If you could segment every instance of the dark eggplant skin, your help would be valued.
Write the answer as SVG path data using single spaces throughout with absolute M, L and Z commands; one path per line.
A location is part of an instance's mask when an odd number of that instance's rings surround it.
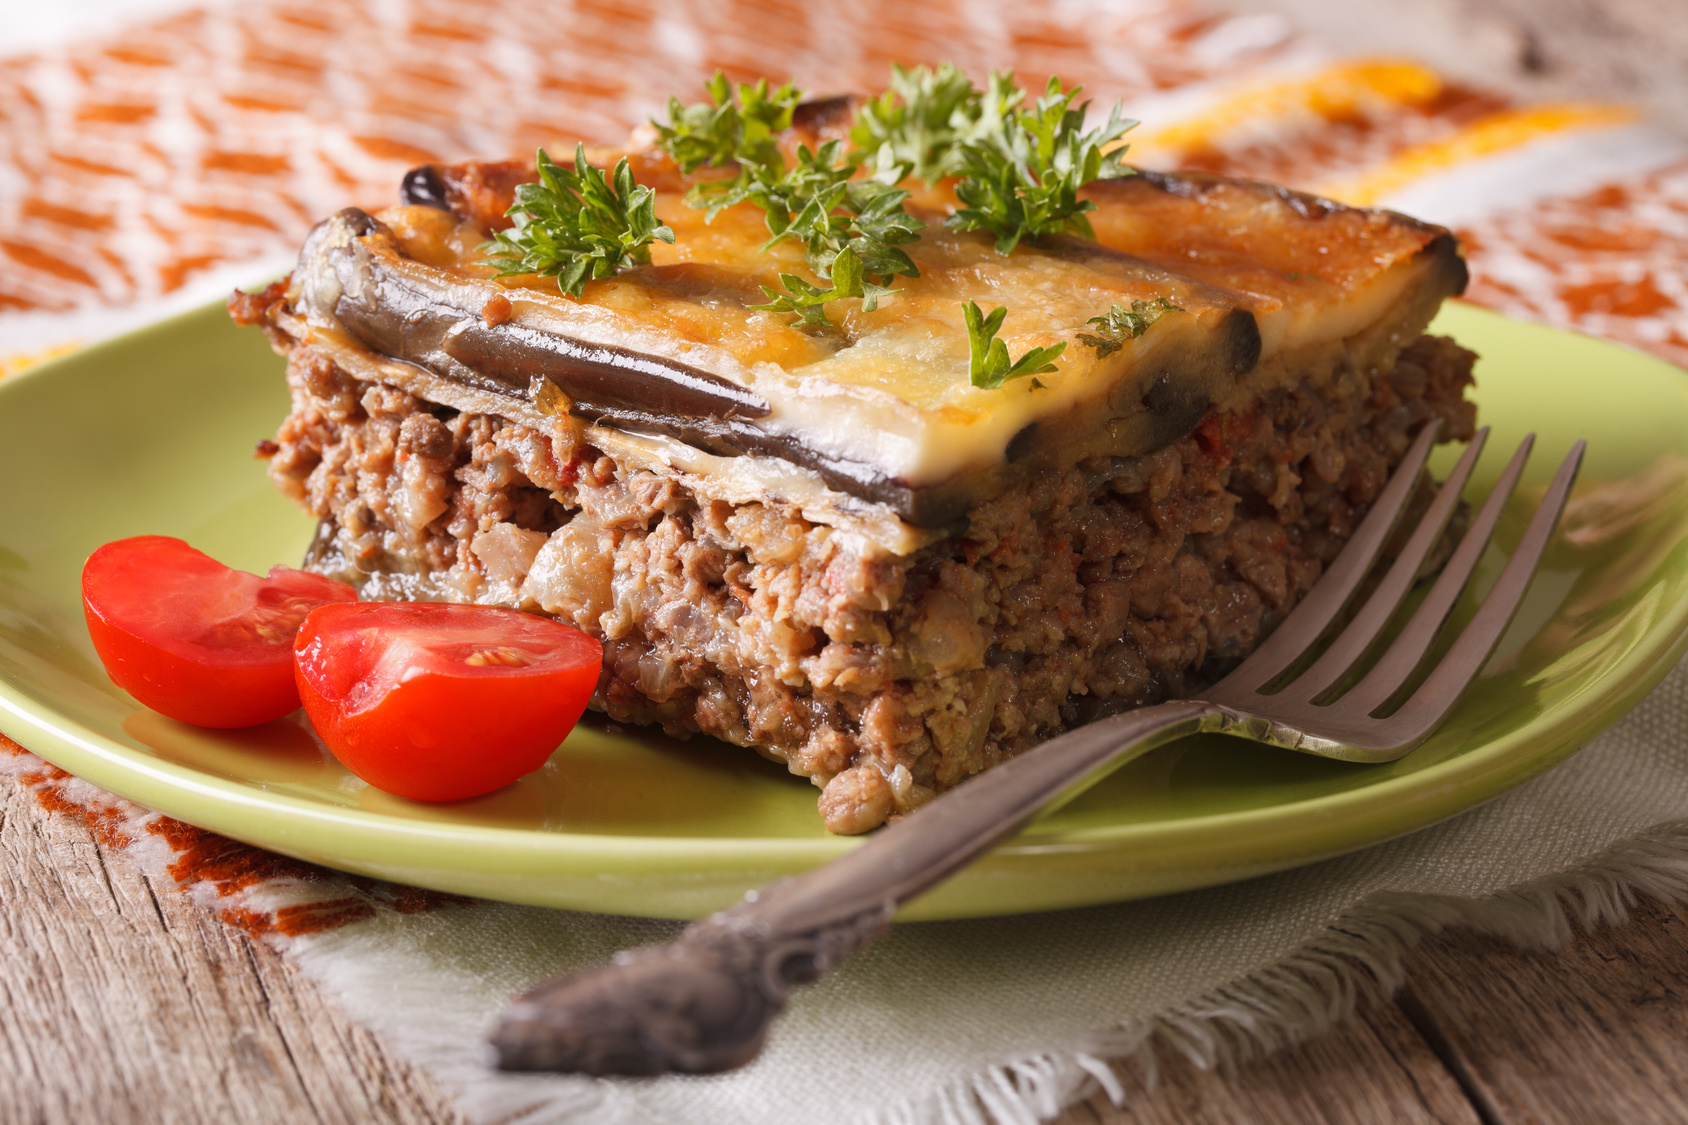
M 403 257 L 389 231 L 368 213 L 349 207 L 322 223 L 307 240 L 300 264 L 306 269 L 332 272 L 338 294 L 331 313 L 355 338 L 377 352 L 421 366 L 455 381 L 505 394 L 523 394 L 539 380 L 549 379 L 591 419 L 608 413 L 723 422 L 764 417 L 771 412 L 765 400 L 737 384 L 675 361 L 618 347 L 595 344 L 509 322 L 489 324 L 474 311 L 456 307 L 388 263 L 364 241 L 378 236 L 396 259 Z
M 530 402 L 547 380 L 570 399 L 574 416 L 636 433 L 667 435 L 719 456 L 771 455 L 815 471 L 834 489 L 893 509 L 918 526 L 947 526 L 964 510 L 968 499 L 940 489 L 912 490 L 867 464 L 826 457 L 790 438 L 767 432 L 750 423 L 771 413 L 766 401 L 740 385 L 666 358 L 588 342 L 510 322 L 490 324 L 475 311 L 448 304 L 426 286 L 393 268 L 393 260 L 404 257 L 390 231 L 365 211 L 347 207 L 316 226 L 306 240 L 295 277 L 304 302 L 318 315 L 331 317 L 362 345 L 381 355 L 406 362 L 450 382 Z
M 846 94 L 807 100 L 796 106 L 793 113 L 790 130 L 793 138 L 812 147 L 831 139 L 847 139 L 863 99 L 855 95 Z
M 586 343 L 559 334 L 506 323 L 490 326 L 481 321 L 461 319 L 443 335 L 440 346 L 447 355 L 469 368 L 493 376 L 512 386 L 531 386 L 536 379 L 550 379 L 591 417 L 618 411 L 632 417 L 644 412 L 652 416 L 728 421 L 766 417 L 771 410 L 764 400 L 742 387 L 679 363 L 618 347 Z
M 426 206 L 445 211 L 452 211 L 452 205 L 447 188 L 437 165 L 421 165 L 408 170 L 401 183 L 400 195 L 403 202 L 408 205 Z
M 503 161 L 499 162 L 471 162 L 453 165 L 426 164 L 411 168 L 402 179 L 399 194 L 404 204 L 426 206 L 453 213 L 490 231 L 508 229 L 514 222 L 506 213 L 514 202 L 516 186 L 536 180 L 535 166 L 531 162 Z

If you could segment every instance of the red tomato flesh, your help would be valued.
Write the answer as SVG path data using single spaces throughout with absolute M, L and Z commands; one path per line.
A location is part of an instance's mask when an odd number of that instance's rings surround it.
M 180 540 L 163 536 L 141 536 L 108 543 L 91 554 L 81 575 L 84 609 L 93 643 L 112 680 L 144 705 L 180 721 L 215 728 L 247 727 L 279 718 L 300 707 L 292 656 L 294 634 L 310 611 L 328 603 L 356 601 L 352 587 L 314 574 L 277 566 L 265 578 L 227 567 Z
M 308 616 L 295 643 L 297 681 L 307 714 L 319 735 L 347 768 L 372 785 L 401 797 L 434 802 L 468 798 L 495 790 L 540 767 L 577 722 L 597 684 L 602 657 L 600 643 L 575 629 L 552 620 L 500 607 L 423 603 L 365 603 L 325 606 Z

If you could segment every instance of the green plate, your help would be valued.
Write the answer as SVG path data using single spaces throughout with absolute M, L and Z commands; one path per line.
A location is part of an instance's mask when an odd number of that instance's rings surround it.
M 153 809 L 254 844 L 344 870 L 476 896 L 623 914 L 694 918 L 728 904 L 752 886 L 813 866 L 856 845 L 821 830 L 812 786 L 744 750 L 702 739 L 688 743 L 588 720 L 538 773 L 483 799 L 442 806 L 409 803 L 358 783 L 292 719 L 233 734 L 194 729 L 143 710 L 103 675 L 82 622 L 77 582 L 82 559 L 101 542 L 142 533 L 177 534 L 233 566 L 256 570 L 300 559 L 313 525 L 271 490 L 252 445 L 272 433 L 287 407 L 281 364 L 256 330 L 235 330 L 221 310 L 206 308 L 0 382 L 0 729 L 58 766 Z M 1470 492 L 1479 498 L 1525 431 L 1539 432 L 1538 453 L 1475 585 L 1487 589 L 1562 452 L 1581 436 L 1590 451 L 1563 527 L 1509 634 L 1445 728 L 1419 750 L 1389 765 L 1352 766 L 1210 735 L 1173 744 L 1126 767 L 906 911 L 908 918 L 964 917 L 1084 905 L 1216 884 L 1328 857 L 1423 827 L 1487 800 L 1557 763 L 1619 717 L 1662 677 L 1683 652 L 1688 599 L 1688 378 L 1660 359 L 1453 304 L 1436 326 L 1482 353 L 1477 397 L 1495 438 Z

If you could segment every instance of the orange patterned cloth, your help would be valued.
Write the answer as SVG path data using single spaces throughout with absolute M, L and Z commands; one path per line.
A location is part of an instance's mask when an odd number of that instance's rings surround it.
M 1676 161 L 1635 181 L 1615 182 L 1575 197 L 1547 199 L 1524 209 L 1499 213 L 1460 232 L 1476 265 L 1470 298 L 1515 316 L 1573 327 L 1649 350 L 1680 365 L 1688 366 L 1688 161 Z
M 514 0 L 470 4 L 423 0 L 378 7 L 320 0 L 215 6 L 132 28 L 118 36 L 0 62 L 0 335 L 7 311 L 61 311 L 142 304 L 171 294 L 219 264 L 284 260 L 314 220 L 349 203 L 373 208 L 392 201 L 402 172 L 418 162 L 522 154 L 543 143 L 617 142 L 675 95 L 696 97 L 700 80 L 719 67 L 735 78 L 791 77 L 813 92 L 879 89 L 892 62 L 955 60 L 979 77 L 994 66 L 1085 83 L 1097 99 L 1121 98 L 1146 121 L 1136 148 L 1150 163 L 1256 176 L 1364 201 L 1366 178 L 1455 163 L 1491 150 L 1571 129 L 1621 124 L 1623 114 L 1588 106 L 1532 116 L 1493 93 L 1453 86 L 1413 63 L 1322 59 L 1271 18 L 1218 18 L 1183 0 L 1105 4 L 1089 14 L 1054 16 L 1033 5 L 862 1 L 842 20 L 832 9 L 775 0 L 688 4 L 583 2 L 536 11 Z M 1497 213 L 1465 229 L 1476 277 L 1472 298 L 1507 312 L 1595 332 L 1688 364 L 1688 164 L 1638 179 Z
M 350 203 L 372 208 L 392 203 L 402 173 L 419 162 L 526 154 L 543 142 L 617 143 L 676 93 L 695 100 L 702 80 L 719 67 L 738 79 L 791 76 L 818 92 L 878 89 L 892 62 L 951 58 L 981 75 L 993 65 L 1090 81 L 1107 97 L 1134 96 L 1202 81 L 1277 49 L 1212 47 L 1218 22 L 1175 0 L 1129 6 L 1093 25 L 1095 38 L 1076 36 L 1024 4 L 985 24 L 966 18 L 967 4 L 862 1 L 844 22 L 827 6 L 745 0 L 683 8 L 650 0 L 535 6 L 510 0 L 474 4 L 421 0 L 378 8 L 329 0 L 293 0 L 214 8 L 138 27 L 116 38 L 0 62 L 0 177 L 16 186 L 0 197 L 0 310 L 65 310 L 88 304 L 120 304 L 168 294 L 211 265 L 293 250 L 313 221 Z M 1098 65 L 1114 44 L 1130 45 L 1131 67 Z

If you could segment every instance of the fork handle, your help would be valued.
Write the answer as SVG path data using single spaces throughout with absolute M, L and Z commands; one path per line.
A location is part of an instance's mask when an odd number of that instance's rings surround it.
M 517 997 L 492 1034 L 501 1069 L 640 1075 L 717 1072 L 747 1063 L 760 1049 L 770 1022 L 784 1007 L 790 986 L 815 980 L 886 931 L 897 906 L 934 886 L 998 844 L 1051 804 L 1069 799 L 1114 768 L 1167 741 L 1215 724 L 1222 709 L 1196 701 L 1175 701 L 1128 712 L 1076 729 L 978 775 L 881 831 L 847 854 L 811 872 L 750 892 L 739 905 L 690 926 L 674 941 L 619 954 L 609 963 L 558 978 Z

